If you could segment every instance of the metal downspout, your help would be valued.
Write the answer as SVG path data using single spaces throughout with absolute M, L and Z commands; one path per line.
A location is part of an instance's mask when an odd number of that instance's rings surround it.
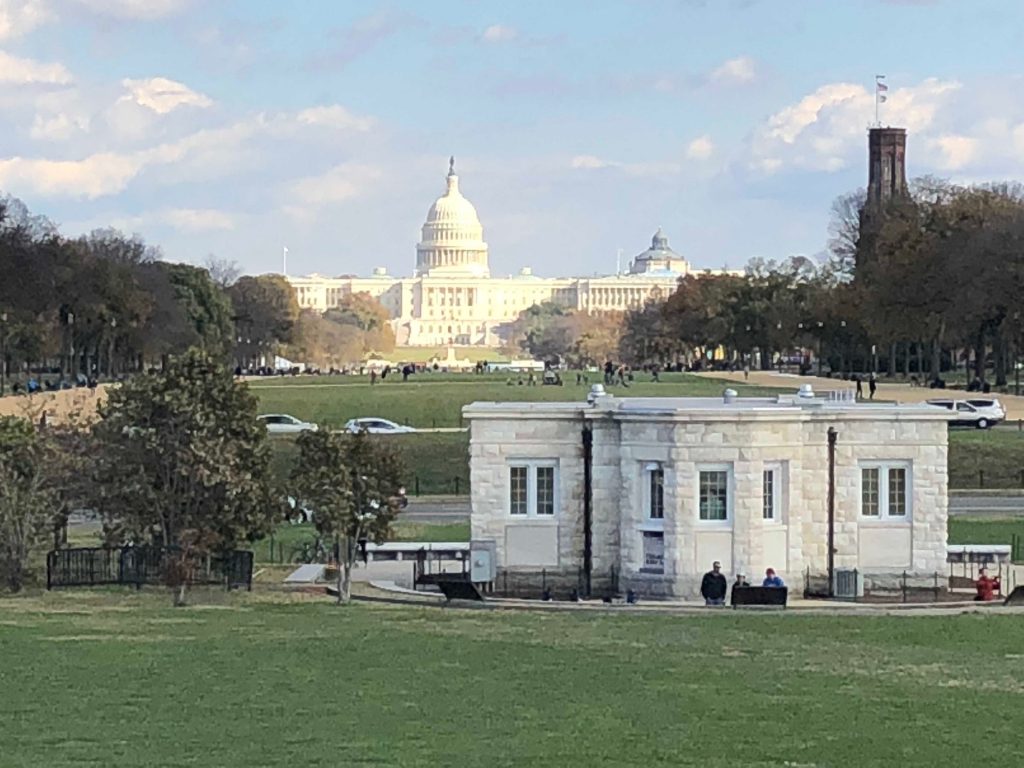
M 827 547 L 828 593 L 829 598 L 834 598 L 835 544 L 835 468 L 836 446 L 838 432 L 830 426 L 827 433 L 828 443 L 828 537 Z

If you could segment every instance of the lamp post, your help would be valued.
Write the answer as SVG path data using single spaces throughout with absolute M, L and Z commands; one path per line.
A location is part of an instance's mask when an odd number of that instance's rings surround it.
M 110 321 L 110 333 L 108 345 L 108 357 L 107 362 L 108 366 L 107 371 L 108 377 L 113 381 L 114 375 L 114 352 L 117 321 L 113 316 Z
M 822 365 L 823 329 L 824 324 L 822 320 L 817 322 L 818 332 L 817 368 L 817 375 L 820 379 L 822 375 Z M 830 371 L 830 378 L 831 376 L 831 369 Z
M 8 315 L 5 311 L 0 314 L 0 398 L 6 394 L 7 362 L 6 348 Z
M 74 366 L 74 333 L 73 329 L 74 325 L 74 314 L 71 312 L 67 312 L 68 343 L 69 352 L 68 359 L 68 371 L 70 375 Z

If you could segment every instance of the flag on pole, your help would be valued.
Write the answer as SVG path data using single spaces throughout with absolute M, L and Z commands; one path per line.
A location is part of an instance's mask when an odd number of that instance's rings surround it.
M 888 87 L 882 80 L 885 76 L 884 75 L 876 76 L 876 95 L 879 101 L 883 103 L 887 101 L 887 97 L 886 92 L 888 91 Z

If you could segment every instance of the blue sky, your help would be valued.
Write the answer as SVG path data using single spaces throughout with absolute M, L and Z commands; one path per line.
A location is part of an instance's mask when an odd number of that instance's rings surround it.
M 111 224 L 162 248 L 166 258 L 201 263 L 210 254 L 236 261 L 248 272 L 274 271 L 287 244 L 290 273 L 367 274 L 377 265 L 399 275 L 411 274 L 420 225 L 433 199 L 443 191 L 448 154 L 456 154 L 463 192 L 479 209 L 495 275 L 528 266 L 545 275 L 604 273 L 646 247 L 655 228 L 663 226 L 674 247 L 699 267 L 741 266 L 754 257 L 776 258 L 824 252 L 832 200 L 865 184 L 867 126 L 874 119 L 873 75 L 884 72 L 890 87 L 882 122 L 909 128 L 909 173 L 971 182 L 1019 178 L 1024 172 L 1024 4 L 1010 0 L 676 0 L 501 2 L 478 0 L 416 2 L 201 0 L 0 0 L 0 189 L 54 219 L 68 235 Z

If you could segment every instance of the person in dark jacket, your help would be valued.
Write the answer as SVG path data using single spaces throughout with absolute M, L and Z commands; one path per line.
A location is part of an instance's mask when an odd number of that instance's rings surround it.
M 721 572 L 721 565 L 719 561 L 715 561 L 711 571 L 707 572 L 703 577 L 701 585 L 701 594 L 705 600 L 705 604 L 709 606 L 720 606 L 725 604 L 725 598 L 728 584 L 725 577 Z

